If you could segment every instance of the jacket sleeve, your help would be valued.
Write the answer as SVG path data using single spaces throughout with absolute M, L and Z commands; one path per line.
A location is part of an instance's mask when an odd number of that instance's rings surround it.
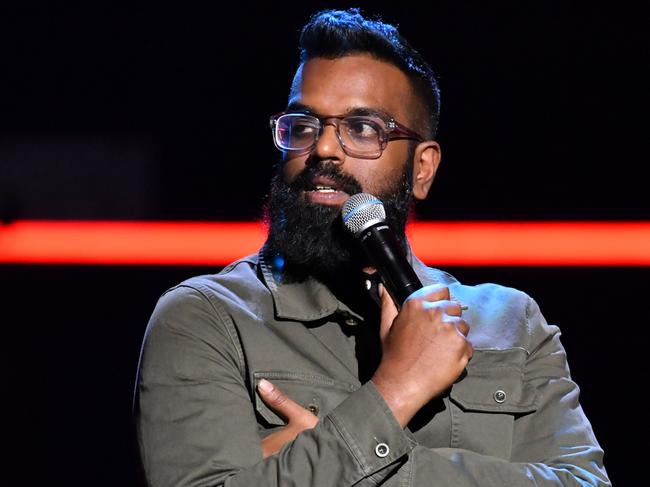
M 159 300 L 148 326 L 142 350 L 136 390 L 135 417 L 141 460 L 147 483 L 152 486 L 297 486 L 338 487 L 356 484 L 364 479 L 373 485 L 393 471 L 416 444 L 396 421 L 373 385 L 368 383 L 353 393 L 320 421 L 315 428 L 302 433 L 278 453 L 266 459 L 262 459 L 261 440 L 245 374 L 241 368 L 241 349 L 222 322 L 230 318 L 195 288 L 180 286 L 169 291 Z M 376 451 L 378 443 L 386 443 L 387 449 Z
M 556 486 L 611 486 L 603 465 L 603 452 L 599 446 L 591 427 L 579 403 L 579 388 L 571 379 L 565 353 L 559 339 L 560 333 L 558 328 L 547 324 L 535 302 L 528 297 L 526 315 L 530 338 L 530 352 L 524 368 L 523 380 L 535 389 L 538 401 L 536 411 L 516 418 L 514 422 L 512 453 L 508 460 L 494 457 L 459 448 L 426 449 L 418 445 L 413 452 L 413 485 L 420 487 L 445 484 L 459 487 L 472 486 L 501 487 L 505 485 L 512 487 L 525 486 L 545 487 Z

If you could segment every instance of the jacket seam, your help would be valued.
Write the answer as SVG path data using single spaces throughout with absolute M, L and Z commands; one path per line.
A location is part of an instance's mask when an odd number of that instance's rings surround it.
M 341 437 L 362 471 L 364 476 L 368 476 L 369 472 L 364 462 L 365 460 L 360 449 L 350 434 L 342 423 L 342 422 L 333 412 L 328 419 L 330 422 L 338 432 Z
M 238 367 L 243 378 L 245 379 L 246 371 L 243 349 L 237 337 L 237 332 L 234 324 L 227 313 L 217 301 L 213 299 L 212 294 L 208 288 L 202 284 L 198 283 L 199 284 L 181 284 L 176 287 L 187 287 L 195 290 L 202 295 L 214 310 L 222 323 L 237 353 L 238 361 Z

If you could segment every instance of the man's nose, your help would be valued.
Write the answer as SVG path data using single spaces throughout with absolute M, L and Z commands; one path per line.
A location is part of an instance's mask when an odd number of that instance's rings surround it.
M 320 159 L 328 159 L 337 164 L 342 164 L 345 158 L 345 154 L 337 136 L 335 124 L 330 123 L 325 123 L 323 127 L 320 135 L 313 150 L 313 155 L 317 156 Z

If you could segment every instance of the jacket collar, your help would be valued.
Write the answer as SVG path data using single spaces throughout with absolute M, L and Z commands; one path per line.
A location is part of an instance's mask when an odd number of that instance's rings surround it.
M 269 258 L 265 255 L 263 247 L 258 254 L 259 267 L 263 278 L 273 298 L 276 318 L 280 319 L 302 321 L 313 321 L 325 318 L 337 313 L 353 316 L 363 321 L 363 318 L 354 312 L 347 306 L 338 300 L 328 287 L 319 281 L 311 277 L 301 283 L 291 283 L 283 282 L 281 271 L 276 262 L 269 262 Z M 450 286 L 459 282 L 446 272 L 427 267 L 413 254 L 409 245 L 407 245 L 407 259 L 412 266 L 416 274 L 425 286 L 437 283 L 441 283 Z

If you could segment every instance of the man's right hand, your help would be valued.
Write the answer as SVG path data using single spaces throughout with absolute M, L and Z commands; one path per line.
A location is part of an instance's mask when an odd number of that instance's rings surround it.
M 450 300 L 449 290 L 441 284 L 425 287 L 413 293 L 406 301 L 399 312 L 386 289 L 382 291 L 382 303 L 380 333 L 383 351 L 382 360 L 372 380 L 402 427 L 406 426 L 412 417 L 427 403 L 447 390 L 462 373 L 473 354 L 473 348 L 467 337 L 469 326 L 461 317 L 461 305 Z
M 284 445 L 295 439 L 298 434 L 307 429 L 315 427 L 319 420 L 312 412 L 300 405 L 278 388 L 266 379 L 262 379 L 258 384 L 257 388 L 260 396 L 269 408 L 282 417 L 288 422 L 286 426 L 265 437 L 262 442 L 262 448 L 263 458 L 278 453 Z

